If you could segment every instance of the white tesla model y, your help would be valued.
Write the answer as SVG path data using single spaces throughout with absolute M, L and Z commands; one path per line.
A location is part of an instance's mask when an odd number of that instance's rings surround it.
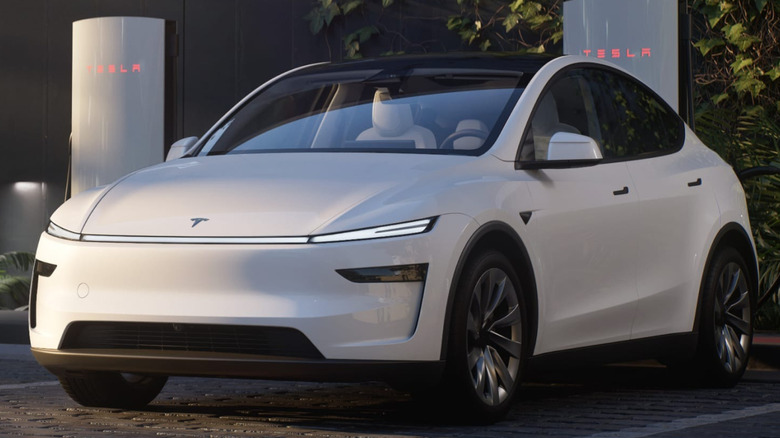
M 137 171 L 108 186 L 81 193 L 56 210 L 40 240 L 31 295 L 30 335 L 34 357 L 58 377 L 71 398 L 84 405 L 134 408 L 151 402 L 170 375 L 322 380 L 382 379 L 424 393 L 446 394 L 475 418 L 492 421 L 507 412 L 527 365 L 653 358 L 695 371 L 709 384 L 734 385 L 745 370 L 752 338 L 752 318 L 758 273 L 743 189 L 731 168 L 706 147 L 663 100 L 633 77 L 605 63 L 577 57 L 552 58 L 469 54 L 379 59 L 301 67 L 273 79 L 248 95 L 199 140 L 187 139 L 174 146 L 167 163 Z

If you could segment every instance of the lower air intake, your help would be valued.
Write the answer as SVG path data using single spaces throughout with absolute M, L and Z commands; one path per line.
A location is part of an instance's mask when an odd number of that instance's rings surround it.
M 74 322 L 67 328 L 60 349 L 112 349 L 205 352 L 287 357 L 311 359 L 323 359 L 322 355 L 310 341 L 300 331 L 290 328 L 253 326 L 189 324 L 119 322 Z

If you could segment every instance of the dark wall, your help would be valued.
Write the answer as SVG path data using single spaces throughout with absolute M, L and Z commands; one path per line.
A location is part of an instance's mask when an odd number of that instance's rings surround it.
M 459 47 L 460 41 L 444 27 L 444 0 L 408 0 L 387 11 L 371 2 L 364 15 L 357 15 L 348 22 L 336 22 L 326 37 L 312 35 L 304 17 L 314 4 L 310 0 L 3 0 L 0 4 L 0 253 L 12 250 L 34 250 L 38 236 L 53 211 L 64 201 L 71 116 L 72 22 L 83 19 L 104 16 L 143 16 L 161 18 L 174 22 L 178 36 L 178 52 L 174 62 L 176 82 L 171 139 L 201 135 L 242 97 L 268 79 L 293 67 L 320 61 L 341 61 L 343 35 L 366 24 L 366 17 L 379 18 L 383 34 L 362 51 L 368 55 L 376 55 L 387 50 L 438 51 Z
M 71 129 L 71 87 L 72 23 L 77 20 L 102 16 L 145 16 L 175 21 L 178 36 L 178 55 L 175 61 L 176 80 L 174 138 L 201 134 L 241 97 L 272 76 L 299 64 L 328 59 L 327 45 L 311 35 L 302 18 L 311 3 L 303 0 L 72 0 L 3 0 L 0 4 L 0 253 L 12 250 L 34 250 L 38 235 L 55 209 L 64 201 L 68 158 L 68 140 Z

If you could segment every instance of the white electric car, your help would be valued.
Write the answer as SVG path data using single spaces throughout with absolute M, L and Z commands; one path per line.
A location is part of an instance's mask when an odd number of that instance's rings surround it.
M 200 139 L 180 140 L 166 163 L 137 171 L 110 185 L 78 194 L 55 212 L 39 244 L 31 294 L 30 337 L 35 358 L 56 375 L 72 398 L 83 405 L 134 408 L 151 402 L 170 375 L 212 376 L 315 380 L 382 379 L 416 391 L 445 394 L 477 419 L 497 419 L 507 411 L 527 367 L 652 358 L 695 371 L 707 384 L 734 385 L 745 370 L 752 338 L 752 320 L 758 272 L 743 190 L 732 169 L 703 144 L 664 101 L 633 77 L 605 63 L 578 57 L 551 58 L 464 54 L 420 57 L 401 57 L 301 67 L 271 80 L 245 98 Z

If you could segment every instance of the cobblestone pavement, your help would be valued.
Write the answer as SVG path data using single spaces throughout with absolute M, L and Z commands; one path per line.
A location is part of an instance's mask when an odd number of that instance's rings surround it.
M 780 374 L 776 371 L 751 371 L 742 383 L 731 389 L 695 389 L 673 381 L 664 368 L 649 366 L 613 366 L 593 370 L 536 376 L 533 382 L 526 384 L 507 419 L 492 426 L 474 426 L 463 424 L 446 412 L 437 412 L 433 406 L 414 401 L 407 394 L 395 391 L 381 384 L 333 384 L 185 378 L 172 378 L 159 397 L 145 411 L 127 411 L 81 407 L 69 399 L 50 374 L 38 366 L 27 352 L 0 355 L 0 436 L 81 437 L 212 437 L 276 436 L 281 437 L 569 437 L 675 438 L 680 437 L 780 437 L 780 384 Z

